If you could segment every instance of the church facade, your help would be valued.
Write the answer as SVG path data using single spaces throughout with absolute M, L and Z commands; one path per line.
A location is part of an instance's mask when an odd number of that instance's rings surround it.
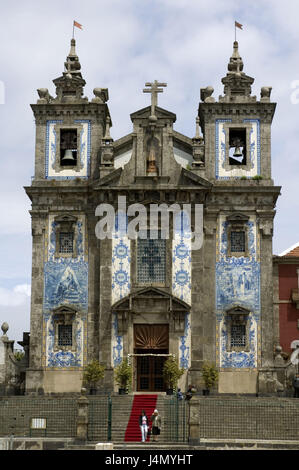
M 271 87 L 263 87 L 259 101 L 250 91 L 254 80 L 243 72 L 243 62 L 235 42 L 227 73 L 223 79 L 224 95 L 215 100 L 212 87 L 202 88 L 193 139 L 174 130 L 175 114 L 158 106 L 157 95 L 165 89 L 166 83 L 147 83 L 144 92 L 151 92 L 151 105 L 131 114 L 132 133 L 114 141 L 110 136 L 111 118 L 108 105 L 108 89 L 94 88 L 94 98 L 90 101 L 83 95 L 84 81 L 73 38 L 63 75 L 55 80 L 56 96 L 52 98 L 47 89 L 38 89 L 39 99 L 32 107 L 36 124 L 35 174 L 31 186 L 24 189 L 32 202 L 32 235 L 33 239 L 30 361 L 26 376 L 26 392 L 59 393 L 81 391 L 83 367 L 96 358 L 106 367 L 103 388 L 115 390 L 114 368 L 127 357 L 133 366 L 133 391 L 165 391 L 162 373 L 163 364 L 168 355 L 174 355 L 186 372 L 180 381 L 182 388 L 191 383 L 201 388 L 201 367 L 206 361 L 215 363 L 220 371 L 218 389 L 220 393 L 256 393 L 258 372 L 272 366 L 275 343 L 272 276 L 272 242 L 275 205 L 280 192 L 271 179 L 271 125 L 276 105 L 270 101 Z M 165 210 L 154 229 L 147 224 L 139 224 L 139 236 L 131 237 L 128 227 L 141 207 L 145 216 L 154 208 L 171 210 L 174 206 L 182 208 L 165 222 Z M 106 237 L 98 234 L 105 208 L 117 215 Z M 196 217 L 196 207 L 203 216 L 199 225 Z M 197 235 L 201 241 L 197 247 L 193 242 Z

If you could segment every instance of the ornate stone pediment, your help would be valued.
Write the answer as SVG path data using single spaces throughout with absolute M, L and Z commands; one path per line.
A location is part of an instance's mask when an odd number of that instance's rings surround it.
M 76 308 L 76 306 L 69 304 L 63 304 L 53 310 L 53 314 L 56 315 L 64 315 L 68 314 L 69 315 L 73 315 L 77 313 L 78 312 L 78 308 Z
M 173 113 L 157 106 L 155 106 L 155 114 L 158 120 L 161 119 L 169 119 L 173 121 L 174 123 L 176 120 L 176 115 Z M 135 112 L 130 115 L 132 121 L 138 119 L 147 119 L 150 117 L 151 113 L 151 106 L 142 109 Z
M 241 213 L 235 213 L 227 217 L 227 220 L 229 223 L 236 224 L 240 223 L 243 224 L 247 223 L 249 220 L 249 216 L 245 215 Z
M 122 311 L 130 311 L 131 313 L 144 312 L 174 312 L 178 311 L 188 313 L 191 307 L 183 301 L 157 288 L 152 287 L 148 287 L 130 294 L 113 305 L 111 309 L 115 312 Z
M 180 332 L 184 332 L 184 326 L 185 314 L 189 313 L 191 307 L 183 301 L 157 288 L 149 287 L 130 294 L 126 297 L 115 303 L 111 308 L 112 312 L 117 314 L 118 320 L 118 326 L 119 332 L 124 332 L 127 328 L 129 315 L 144 313 L 160 313 L 165 315 L 165 320 L 170 321 L 170 320 L 174 321 L 174 326 L 176 331 Z

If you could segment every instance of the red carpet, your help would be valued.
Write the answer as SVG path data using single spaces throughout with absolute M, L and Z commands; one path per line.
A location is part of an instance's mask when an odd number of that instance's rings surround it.
M 151 424 L 150 419 L 153 412 L 156 407 L 157 399 L 157 395 L 135 395 L 134 398 L 130 418 L 127 427 L 125 435 L 125 442 L 132 442 L 141 441 L 141 433 L 139 425 L 139 417 L 144 409 L 149 421 L 149 426 L 151 429 Z

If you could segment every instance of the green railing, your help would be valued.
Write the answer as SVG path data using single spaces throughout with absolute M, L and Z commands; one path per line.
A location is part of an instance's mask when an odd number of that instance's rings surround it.
M 200 399 L 200 438 L 233 439 L 274 440 L 299 440 L 299 430 L 298 426 L 299 418 L 299 399 L 267 398 L 226 398 L 210 398 Z
M 178 400 L 176 396 L 173 397 L 165 400 L 164 409 L 164 419 L 163 430 L 164 440 L 171 442 L 188 442 L 188 403 L 184 400 Z

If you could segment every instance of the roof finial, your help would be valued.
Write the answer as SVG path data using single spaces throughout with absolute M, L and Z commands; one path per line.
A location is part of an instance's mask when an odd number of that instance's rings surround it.
M 65 101 L 84 100 L 85 102 L 88 98 L 83 98 L 83 90 L 86 83 L 82 76 L 81 71 L 81 65 L 78 56 L 76 52 L 76 42 L 74 38 L 72 38 L 70 51 L 64 63 L 64 71 L 61 77 L 54 80 L 53 81 L 56 87 L 57 100 L 63 99 Z
M 234 40 L 233 47 L 233 51 L 232 55 L 228 64 L 228 72 L 226 76 L 221 80 L 224 85 L 224 97 L 219 96 L 219 101 L 256 101 L 256 97 L 251 96 L 251 87 L 254 82 L 253 78 L 248 76 L 243 72 L 244 64 L 242 58 L 239 53 L 238 42 Z
M 144 93 L 151 93 L 151 114 L 150 118 L 154 120 L 156 119 L 155 112 L 155 107 L 157 106 L 158 100 L 158 93 L 162 93 L 163 92 L 163 88 L 158 88 L 161 87 L 167 87 L 167 83 L 161 83 L 156 80 L 153 83 L 149 82 L 145 83 L 145 87 L 150 87 L 143 90 Z
M 72 78 L 73 76 L 77 76 L 82 77 L 80 70 L 81 70 L 81 64 L 80 64 L 78 56 L 76 52 L 76 42 L 74 38 L 72 38 L 71 41 L 71 48 L 69 54 L 66 59 L 65 65 L 65 69 L 68 78 Z
M 233 46 L 233 53 L 230 59 L 230 61 L 228 65 L 228 71 L 231 72 L 238 74 L 239 74 L 243 71 L 244 65 L 243 61 L 239 53 L 238 46 L 238 42 L 236 41 L 234 41 Z

